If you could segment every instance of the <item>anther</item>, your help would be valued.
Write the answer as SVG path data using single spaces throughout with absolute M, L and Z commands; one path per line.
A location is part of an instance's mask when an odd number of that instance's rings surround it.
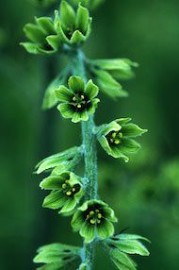
M 68 186 L 65 184 L 66 183 L 62 184 L 62 188 L 64 189 Z
M 71 99 L 74 101 L 77 101 L 77 98 L 75 96 Z
M 114 141 L 116 145 L 117 143 L 117 145 L 120 144 L 120 140 L 119 139 L 115 139 Z
M 81 108 L 82 107 L 81 104 L 77 104 L 77 108 Z
M 72 192 L 71 191 L 67 191 L 66 194 L 67 196 L 71 196 L 72 194 Z
M 81 99 L 84 100 L 85 99 L 84 95 L 81 95 Z
M 94 225 L 96 223 L 95 219 L 90 219 L 90 223 Z
M 89 215 L 91 216 L 95 214 L 95 212 L 94 211 L 90 211 Z
M 97 216 L 100 220 L 102 218 L 102 214 L 100 213 L 99 212 Z
M 72 191 L 75 192 L 77 190 L 74 188 L 72 188 Z

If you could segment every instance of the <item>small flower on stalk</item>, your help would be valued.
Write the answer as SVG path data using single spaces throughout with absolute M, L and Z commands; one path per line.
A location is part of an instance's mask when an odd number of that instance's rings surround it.
M 142 129 L 138 126 L 134 124 L 130 123 L 128 123 L 132 120 L 129 118 L 121 118 L 115 120 L 108 124 L 103 125 L 97 129 L 97 136 L 100 143 L 103 148 L 107 153 L 115 158 L 123 158 L 127 163 L 129 159 L 128 155 L 132 154 L 136 152 L 140 149 L 140 146 L 135 140 L 131 139 L 141 135 L 147 131 L 146 129 Z
M 46 178 L 40 183 L 40 187 L 43 189 L 47 190 L 51 190 L 51 193 L 44 199 L 43 206 L 44 207 L 52 209 L 61 209 L 59 213 L 63 213 L 68 214 L 75 209 L 76 206 L 84 194 L 81 182 L 81 178 L 71 172 L 65 172 L 59 175 L 53 175 Z
M 62 45 L 62 41 L 60 39 L 60 35 L 58 35 L 55 29 L 54 22 L 50 17 L 41 17 L 39 18 L 35 18 L 35 24 L 29 23 L 25 25 L 24 30 L 26 37 L 31 41 L 29 42 L 22 42 L 21 44 L 29 53 L 36 54 L 40 54 L 49 55 L 55 53 L 60 49 Z
M 81 6 L 81 4 L 78 5 L 77 11 L 74 10 L 72 6 L 65 1 L 62 1 L 60 7 L 60 11 L 59 16 L 57 12 L 56 15 L 56 24 L 58 28 L 58 30 L 61 36 L 61 38 L 63 42 L 68 44 L 69 45 L 78 45 L 83 42 L 87 39 L 90 33 L 91 29 L 91 19 L 87 8 Z
M 56 95 L 58 99 L 58 100 L 62 102 L 57 108 L 61 113 L 64 118 L 71 118 L 72 122 L 76 123 L 82 121 L 87 121 L 89 117 L 89 115 L 94 113 L 96 109 L 99 99 L 95 98 L 97 96 L 98 92 L 98 88 L 91 80 L 85 85 L 83 80 L 80 77 L 76 76 L 71 76 L 68 83 L 69 87 L 69 88 L 66 87 L 62 85 L 56 91 Z
M 114 212 L 107 204 L 100 200 L 91 200 L 86 202 L 75 212 L 75 213 L 72 220 L 72 226 L 74 230 L 75 231 L 79 231 L 80 235 L 85 238 L 86 243 L 87 242 L 91 242 L 94 238 L 98 237 L 102 239 L 104 239 L 114 234 L 114 227 L 112 223 L 117 222 L 117 218 L 115 217 Z

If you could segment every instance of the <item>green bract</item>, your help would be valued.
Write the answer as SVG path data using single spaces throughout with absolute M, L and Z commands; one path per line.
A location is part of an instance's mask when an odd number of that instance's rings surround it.
M 129 159 L 128 155 L 132 154 L 136 152 L 140 149 L 140 145 L 134 140 L 132 139 L 134 138 L 141 135 L 147 131 L 146 129 L 142 129 L 138 126 L 134 124 L 130 123 L 128 123 L 132 120 L 129 118 L 121 118 L 115 120 L 108 124 L 105 124 L 101 126 L 97 129 L 97 136 L 100 143 L 103 148 L 107 153 L 115 158 L 123 158 L 127 163 Z
M 58 243 L 53 243 L 55 244 L 50 244 L 42 247 L 37 250 L 38 254 L 34 257 L 34 262 L 39 264 L 43 264 L 42 266 L 37 269 L 40 270 L 54 270 L 67 269 L 71 269 L 70 267 L 72 262 L 77 264 L 78 266 L 80 262 L 80 248 L 78 247 L 71 246 Z
M 56 91 L 56 95 L 58 99 L 61 103 L 58 107 L 58 109 L 61 113 L 64 118 L 71 118 L 72 122 L 76 123 L 82 121 L 86 121 L 89 119 L 89 115 L 94 113 L 96 109 L 99 99 L 95 98 L 97 96 L 98 92 L 98 88 L 91 80 L 85 85 L 84 81 L 79 77 L 77 76 L 71 76 L 68 83 L 69 88 L 66 87 L 62 85 Z
M 20 44 L 30 53 L 35 54 L 40 54 L 49 55 L 55 53 L 61 48 L 62 44 L 62 42 L 60 38 L 60 35 L 58 35 L 55 29 L 53 20 L 49 17 L 41 17 L 39 18 L 35 18 L 35 24 L 29 23 L 25 25 L 24 30 L 26 37 L 31 41 L 29 42 L 24 42 Z
M 113 262 L 119 270 L 127 270 L 125 269 L 132 270 L 136 270 L 136 265 L 134 261 L 127 255 L 129 254 L 135 254 L 143 256 L 149 256 L 149 253 L 145 246 L 142 244 L 140 240 L 146 241 L 150 242 L 145 238 L 138 235 L 126 234 L 120 234 L 109 238 L 104 243 L 107 248 L 107 251 L 110 255 L 110 257 Z
M 89 200 L 91 201 L 87 201 L 79 208 L 78 208 L 73 217 L 72 222 L 72 226 L 74 230 L 75 231 L 79 231 L 80 235 L 86 239 L 84 240 L 88 243 L 91 242 L 94 238 L 98 237 L 102 239 L 104 239 L 114 234 L 114 227 L 112 223 L 117 221 L 116 216 L 115 218 L 114 212 L 107 204 L 102 201 L 98 200 Z
M 128 95 L 126 91 L 124 91 L 119 81 L 123 79 L 130 79 L 132 78 L 134 74 L 132 68 L 138 66 L 137 63 L 132 62 L 128 59 L 99 59 L 95 60 L 92 60 L 88 61 L 90 72 L 93 77 L 95 82 L 100 88 L 104 93 L 113 98 L 122 97 L 124 97 Z
M 59 16 L 57 12 L 56 15 L 56 20 L 55 18 L 56 23 L 55 23 L 61 36 L 61 38 L 63 42 L 68 44 L 69 45 L 79 45 L 79 44 L 84 42 L 88 37 L 90 33 L 91 29 L 91 19 L 89 15 L 88 9 L 87 9 L 79 4 L 78 7 L 77 11 L 74 10 L 72 6 L 67 3 L 66 1 L 62 1 L 60 7 L 60 11 Z
M 44 207 L 52 209 L 57 209 L 61 208 L 60 212 L 58 213 L 62 213 L 67 214 L 74 210 L 74 209 L 83 195 L 83 190 L 81 182 L 81 178 L 71 172 L 63 172 L 62 174 L 58 175 L 52 175 L 46 178 L 40 183 L 40 187 L 43 189 L 47 190 L 51 190 L 51 193 L 44 199 L 43 206 Z

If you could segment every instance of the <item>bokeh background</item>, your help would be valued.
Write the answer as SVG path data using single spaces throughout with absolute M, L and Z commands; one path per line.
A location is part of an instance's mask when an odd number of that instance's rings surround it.
M 119 160 L 114 160 L 106 155 L 99 147 L 99 172 L 100 194 L 103 199 L 113 206 L 119 219 L 116 232 L 126 228 L 128 233 L 137 233 L 147 237 L 153 242 L 149 247 L 152 255 L 148 258 L 136 258 L 140 269 L 151 270 L 179 270 L 179 125 L 179 82 L 179 0 L 173 0 L 119 0 L 106 1 L 94 14 L 93 32 L 85 48 L 87 55 L 92 58 L 126 57 L 138 62 L 140 66 L 136 71 L 136 78 L 123 84 L 130 94 L 129 98 L 122 99 L 117 102 L 112 101 L 103 96 L 97 113 L 96 120 L 98 124 L 112 120 L 120 116 L 131 116 L 136 123 L 150 131 L 141 139 L 142 147 L 139 153 L 132 158 L 128 165 Z M 15 269 L 24 270 L 31 270 L 36 268 L 31 261 L 38 246 L 53 242 L 80 243 L 80 237 L 71 232 L 70 219 L 61 218 L 56 212 L 41 208 L 44 193 L 38 188 L 39 182 L 42 178 L 32 174 L 35 164 L 44 157 L 80 143 L 80 126 L 67 121 L 62 120 L 56 109 L 47 112 L 40 110 L 44 91 L 50 79 L 54 77 L 60 69 L 60 65 L 56 63 L 56 68 L 52 68 L 56 60 L 52 58 L 37 57 L 26 53 L 19 45 L 20 41 L 24 40 L 22 29 L 24 24 L 33 20 L 34 15 L 44 15 L 45 11 L 40 10 L 33 6 L 31 1 L 14 0 L 0 1 L 0 88 L 1 92 L 0 101 L 0 120 L 1 124 L 0 141 L 0 174 L 1 178 L 0 195 L 0 270 L 7 270 Z M 114 269 L 107 257 L 99 249 L 95 269 Z

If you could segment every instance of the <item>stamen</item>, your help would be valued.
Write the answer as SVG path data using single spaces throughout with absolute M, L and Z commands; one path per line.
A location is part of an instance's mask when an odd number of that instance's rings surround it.
M 75 192 L 77 190 L 74 188 L 72 188 L 72 191 Z
M 90 211 L 89 215 L 91 216 L 95 214 L 95 212 L 94 211 Z
M 65 184 L 66 183 L 62 184 L 62 189 L 64 189 L 68 186 Z
M 66 194 L 67 196 L 71 196 L 72 194 L 72 192 L 71 191 L 67 191 Z
M 77 101 L 77 98 L 75 96 L 71 99 L 74 101 Z
M 81 104 L 77 104 L 77 108 L 81 109 L 80 108 L 82 107 Z
M 102 214 L 100 213 L 99 212 L 97 216 L 100 220 L 102 218 Z
M 95 219 L 90 219 L 90 223 L 94 225 L 96 223 Z

